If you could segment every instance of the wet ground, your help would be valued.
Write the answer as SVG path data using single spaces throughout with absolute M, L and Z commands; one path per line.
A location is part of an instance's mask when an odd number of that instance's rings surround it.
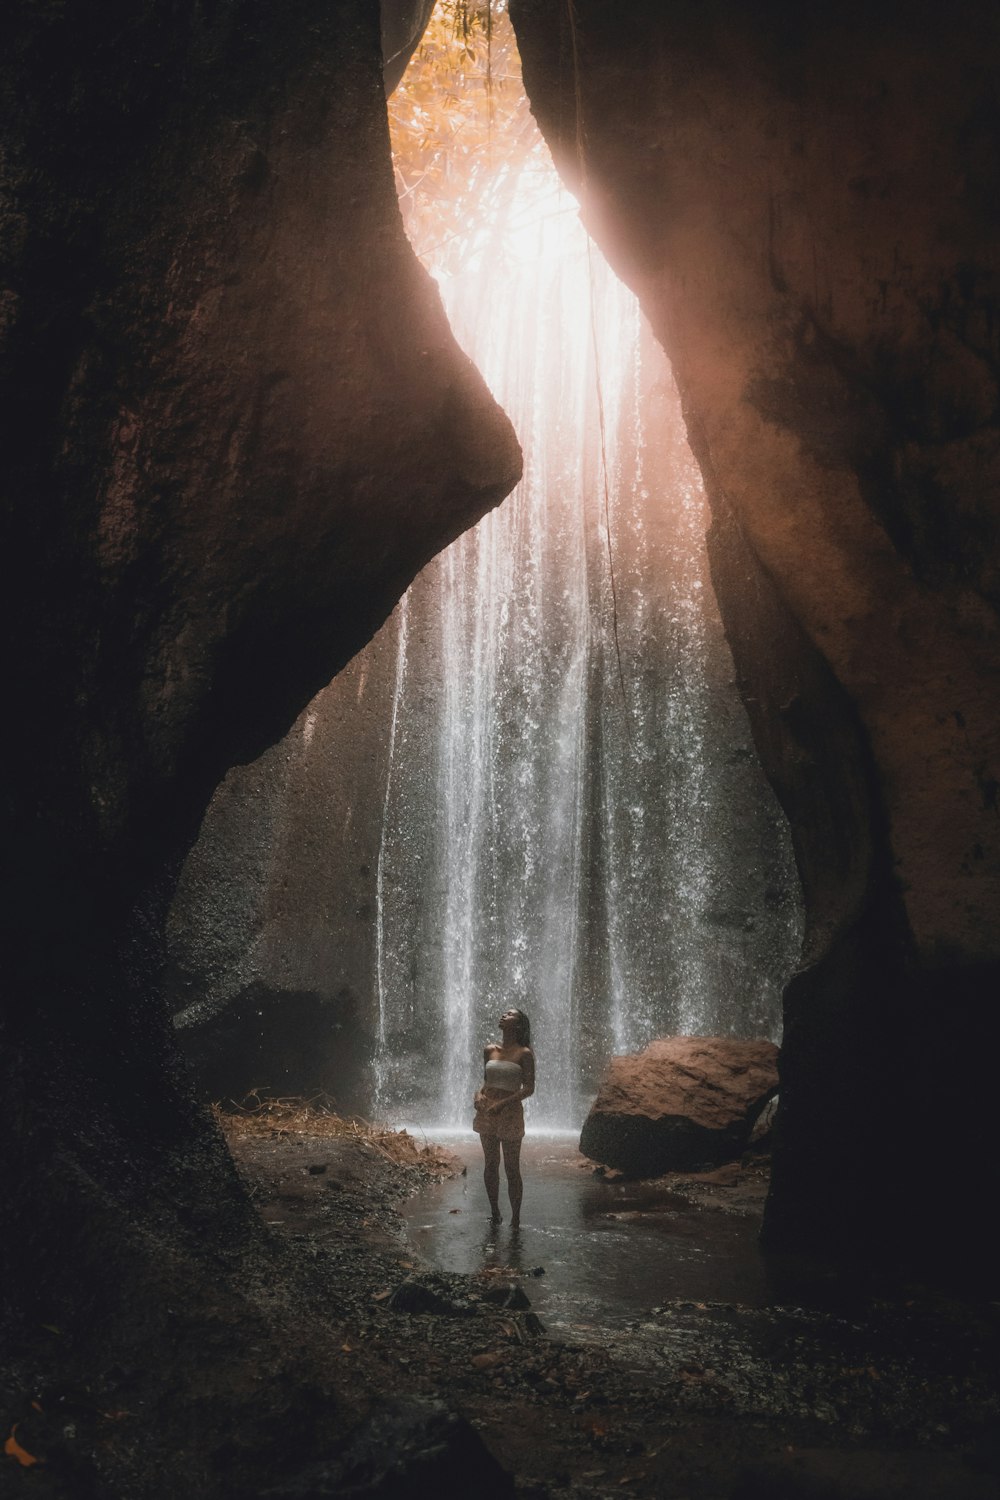
M 471 1134 L 448 1141 L 468 1169 L 466 1175 L 419 1192 L 404 1208 L 408 1229 L 415 1250 L 437 1269 L 469 1275 L 504 1267 L 521 1274 L 543 1269 L 544 1275 L 532 1277 L 531 1301 L 553 1333 L 599 1337 L 629 1324 L 659 1304 L 677 1300 L 734 1303 L 748 1308 L 765 1306 L 771 1300 L 766 1267 L 757 1242 L 766 1184 L 766 1170 L 728 1173 L 735 1192 L 726 1191 L 726 1173 L 642 1183 L 607 1180 L 577 1153 L 575 1137 L 527 1138 L 521 1151 L 525 1196 L 520 1230 L 488 1223 L 479 1141 Z M 696 1182 L 714 1190 L 710 1209 L 691 1200 L 691 1188 Z M 502 1187 L 502 1213 L 510 1218 Z
M 977 1469 L 995 1470 L 1000 1451 L 994 1437 L 1000 1412 L 1000 1304 L 965 1301 L 918 1285 L 878 1286 L 818 1267 L 774 1263 L 762 1254 L 758 1240 L 767 1184 L 767 1162 L 736 1164 L 706 1174 L 673 1174 L 653 1182 L 607 1181 L 566 1140 L 526 1141 L 523 1156 L 525 1200 L 520 1231 L 488 1225 L 478 1142 L 451 1141 L 468 1166 L 466 1176 L 419 1192 L 404 1208 L 412 1244 L 424 1258 L 442 1270 L 482 1277 L 518 1273 L 550 1337 L 601 1350 L 611 1369 L 658 1388 L 663 1407 L 676 1421 L 683 1413 L 722 1416 L 753 1426 L 787 1423 L 785 1449 L 842 1444 L 854 1447 L 853 1465 L 874 1445 L 876 1471 L 888 1463 L 883 1443 L 896 1450 L 893 1462 L 907 1472 L 896 1488 L 873 1488 L 871 1495 L 1000 1495 L 998 1475 L 973 1477 Z M 928 1451 L 942 1444 L 967 1446 L 966 1462 L 947 1475 Z M 867 1495 L 869 1490 L 832 1487 L 822 1495 Z M 899 1452 L 910 1445 L 915 1450 L 909 1463 Z
M 995 1500 L 1000 1490 L 1000 1304 L 964 1301 L 918 1285 L 873 1289 L 830 1272 L 792 1280 L 764 1262 L 755 1244 L 767 1184 L 766 1164 L 752 1163 L 640 1185 L 601 1180 L 564 1141 L 534 1140 L 524 1147 L 525 1199 L 521 1232 L 489 1227 L 475 1142 L 449 1141 L 472 1166 L 466 1175 L 407 1195 L 396 1177 L 320 1141 L 235 1146 L 265 1218 L 309 1257 L 336 1323 L 342 1373 L 359 1391 L 439 1397 L 469 1420 L 517 1483 L 517 1494 L 539 1500 L 599 1500 L 623 1494 L 680 1500 Z
M 389 1402 L 416 1400 L 459 1414 L 511 1477 L 518 1500 L 602 1500 L 625 1494 L 661 1500 L 995 1500 L 1000 1490 L 1000 1306 L 911 1285 L 875 1290 L 831 1272 L 807 1282 L 780 1280 L 755 1247 L 767 1168 L 758 1162 L 636 1186 L 597 1178 L 565 1141 L 533 1140 L 525 1147 L 524 1227 L 489 1228 L 474 1142 L 454 1142 L 473 1170 L 435 1187 L 358 1140 L 278 1135 L 231 1139 L 231 1148 L 274 1250 L 240 1305 L 171 1306 L 171 1340 L 98 1357 L 64 1329 L 45 1332 L 58 1357 L 12 1369 L 1 1389 L 13 1439 L 39 1461 L 27 1468 L 11 1447 L 0 1464 L 0 1492 L 40 1500 L 157 1500 L 182 1493 L 194 1500 L 307 1500 L 354 1491 L 328 1469 Z M 436 1487 L 440 1500 L 480 1490 Z

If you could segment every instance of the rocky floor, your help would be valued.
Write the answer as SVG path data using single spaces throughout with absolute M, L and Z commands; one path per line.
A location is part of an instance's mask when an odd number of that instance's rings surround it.
M 301 1140 L 237 1145 L 238 1161 L 253 1186 L 262 1214 L 310 1258 L 330 1308 L 342 1319 L 340 1355 L 364 1384 L 442 1398 L 470 1420 L 525 1495 L 772 1496 L 994 1496 L 997 1471 L 989 1437 L 1000 1411 L 996 1380 L 1000 1347 L 1000 1307 L 970 1306 L 911 1286 L 894 1299 L 865 1297 L 852 1287 L 841 1310 L 787 1306 L 756 1308 L 690 1302 L 660 1304 L 616 1336 L 572 1344 L 549 1337 L 530 1308 L 535 1268 L 512 1278 L 499 1269 L 468 1279 L 427 1270 L 402 1238 L 398 1209 L 406 1181 L 359 1146 Z M 760 1212 L 762 1173 L 732 1168 L 708 1176 L 673 1177 L 664 1185 L 710 1212 Z M 839 1300 L 828 1283 L 822 1300 Z
M 913 1286 L 878 1295 L 829 1280 L 812 1302 L 758 1307 L 691 1301 L 657 1303 L 625 1326 L 573 1342 L 546 1330 L 531 1304 L 539 1267 L 513 1275 L 496 1265 L 473 1277 L 438 1272 L 422 1263 L 408 1242 L 400 1210 L 419 1178 L 356 1139 L 236 1138 L 233 1153 L 278 1250 L 274 1266 L 294 1265 L 295 1292 L 274 1288 L 271 1317 L 261 1320 L 258 1364 L 247 1357 L 245 1317 L 239 1326 L 239 1352 L 226 1357 L 237 1313 L 223 1308 L 196 1335 L 179 1318 L 176 1350 L 157 1351 L 157 1366 L 106 1368 L 88 1385 L 78 1371 L 60 1392 L 40 1369 L 35 1390 L 5 1391 L 18 1426 L 0 1464 L 0 1494 L 52 1497 L 206 1495 L 250 1497 L 402 1496 L 417 1493 L 532 1496 L 563 1500 L 629 1495 L 695 1500 L 985 1500 L 998 1494 L 1000 1305 L 966 1302 Z M 710 1213 L 759 1212 L 762 1174 L 731 1169 L 711 1178 L 674 1179 L 669 1187 Z M 267 1305 L 267 1284 L 258 1288 L 255 1308 Z

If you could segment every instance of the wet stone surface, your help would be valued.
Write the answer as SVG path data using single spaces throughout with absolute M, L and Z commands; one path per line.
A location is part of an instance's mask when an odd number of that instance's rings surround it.
M 421 1190 L 404 1206 L 412 1245 L 421 1256 L 440 1268 L 472 1275 L 508 1267 L 519 1275 L 542 1269 L 530 1295 L 552 1331 L 573 1337 L 590 1332 L 599 1338 L 628 1324 L 667 1299 L 713 1300 L 760 1307 L 769 1301 L 767 1269 L 756 1243 L 767 1184 L 766 1166 L 753 1165 L 684 1176 L 675 1173 L 655 1181 L 630 1182 L 583 1159 L 568 1139 L 555 1137 L 526 1141 L 521 1154 L 526 1196 L 520 1231 L 489 1224 L 483 1211 L 482 1158 L 476 1139 L 451 1142 L 468 1168 L 465 1176 Z
M 436 1187 L 358 1138 L 234 1137 L 232 1151 L 274 1248 L 253 1295 L 271 1314 L 248 1329 L 246 1307 L 174 1308 L 171 1341 L 98 1367 L 55 1328 L 60 1383 L 38 1361 L 0 1376 L 0 1394 L 34 1467 L 0 1466 L 0 1492 L 51 1500 L 157 1500 L 176 1493 L 203 1500 L 351 1495 L 409 1497 L 512 1493 L 535 1500 L 597 1500 L 621 1494 L 695 1500 L 995 1500 L 999 1470 L 1000 1308 L 909 1286 L 873 1291 L 835 1277 L 781 1280 L 756 1252 L 756 1230 L 766 1179 L 760 1164 L 639 1185 L 597 1178 L 563 1145 L 535 1141 L 525 1151 L 525 1224 L 519 1236 L 489 1227 L 478 1167 Z
M 996 1493 L 1000 1315 L 995 1304 L 967 1304 L 913 1286 L 876 1298 L 835 1278 L 811 1284 L 814 1305 L 786 1300 L 755 1247 L 765 1177 L 760 1166 L 642 1185 L 600 1181 L 563 1147 L 544 1145 L 525 1157 L 525 1227 L 514 1241 L 507 1226 L 491 1232 L 477 1167 L 443 1185 L 413 1191 L 415 1178 L 350 1142 L 299 1140 L 236 1143 L 235 1152 L 266 1220 L 297 1247 L 330 1327 L 342 1378 L 377 1398 L 409 1394 L 442 1400 L 475 1428 L 524 1496 L 670 1495 L 696 1497 L 779 1495 L 846 1497 L 939 1496 L 976 1500 Z

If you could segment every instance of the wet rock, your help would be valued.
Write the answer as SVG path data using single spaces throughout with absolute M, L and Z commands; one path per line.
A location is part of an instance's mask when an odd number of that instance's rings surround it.
M 769 1151 L 771 1144 L 771 1138 L 778 1106 L 778 1098 L 776 1094 L 765 1106 L 759 1114 L 751 1132 L 748 1144 L 749 1149 L 756 1153 Z
M 531 1304 L 527 1295 L 519 1285 L 508 1283 L 501 1283 L 486 1287 L 480 1294 L 483 1301 L 511 1310 L 521 1310 L 530 1308 Z
M 758 1116 L 778 1090 L 777 1048 L 768 1041 L 743 1041 L 726 1038 L 674 1037 L 653 1041 L 642 1053 L 612 1058 L 580 1137 L 581 1153 L 632 1176 L 655 1176 L 670 1170 L 690 1171 L 710 1168 L 730 1161 L 745 1151 Z
M 407 1277 L 394 1291 L 388 1301 L 388 1305 L 393 1311 L 415 1314 L 432 1314 L 442 1316 L 468 1316 L 474 1313 L 475 1307 L 471 1300 L 453 1287 L 445 1277 L 432 1273 Z
M 421 1500 L 431 1494 L 438 1500 L 458 1500 L 474 1494 L 478 1500 L 503 1500 L 514 1495 L 513 1481 L 492 1456 L 472 1426 L 438 1401 L 408 1397 L 386 1404 L 365 1423 L 343 1454 L 335 1461 L 313 1465 L 279 1487 L 267 1490 L 260 1500 L 367 1500 Z

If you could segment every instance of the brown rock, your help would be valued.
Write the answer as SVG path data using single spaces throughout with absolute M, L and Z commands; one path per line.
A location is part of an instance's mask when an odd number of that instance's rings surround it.
M 989 323 L 990 356 L 977 329 L 1000 284 L 998 153 L 979 144 L 998 128 L 996 102 L 968 84 L 997 71 L 998 34 L 991 14 L 972 0 L 950 7 L 863 6 L 751 7 L 729 0 L 687 6 L 510 0 L 530 103 L 563 174 L 581 192 L 585 219 L 617 271 L 633 288 L 670 357 L 713 516 L 708 542 L 713 581 L 761 761 L 789 818 L 806 909 L 803 961 L 786 990 L 780 1113 L 764 1238 L 775 1248 L 939 1256 L 985 1244 L 975 1182 L 995 1160 L 997 1130 L 988 1060 L 997 1055 L 1000 885 L 998 658 L 1000 441 L 996 381 L 999 323 Z M 948 1221 L 930 1246 L 920 1182 L 946 1173 L 965 1222 Z M 907 1147 L 907 1131 L 933 1093 L 941 1126 L 918 1159 Z
M 7 739 L 5 849 L 8 863 L 0 1090 L 15 1121 L 2 1188 L 4 1296 L 32 1322 L 32 1297 L 62 1323 L 88 1285 L 90 1328 L 121 1326 L 125 1306 L 168 1307 L 174 1298 L 147 1289 L 176 1259 L 162 1245 L 174 1230 L 191 1246 L 191 1268 L 214 1237 L 251 1245 L 260 1229 L 220 1139 L 190 1098 L 159 993 L 165 908 L 171 885 L 221 775 L 282 737 L 309 701 L 376 630 L 420 567 L 513 486 L 520 468 L 514 433 L 450 332 L 436 287 L 414 256 L 401 224 L 386 125 L 377 7 L 364 0 L 285 8 L 223 0 L 207 26 L 193 2 L 171 10 L 110 0 L 98 13 L 18 11 L 0 54 L 4 150 L 0 199 L 0 378 L 4 393 L 4 584 L 11 685 L 5 706 L 11 723 L 58 722 L 59 735 Z M 217 1289 L 217 1263 L 207 1258 L 206 1284 Z
M 613 1057 L 581 1134 L 580 1151 L 632 1176 L 653 1176 L 667 1171 L 705 1169 L 729 1161 L 745 1149 L 757 1117 L 778 1088 L 777 1049 L 771 1042 L 680 1036 L 653 1041 L 642 1053 Z
M 470 1362 L 474 1369 L 488 1369 L 506 1361 L 509 1357 L 508 1351 L 496 1350 L 473 1355 Z

